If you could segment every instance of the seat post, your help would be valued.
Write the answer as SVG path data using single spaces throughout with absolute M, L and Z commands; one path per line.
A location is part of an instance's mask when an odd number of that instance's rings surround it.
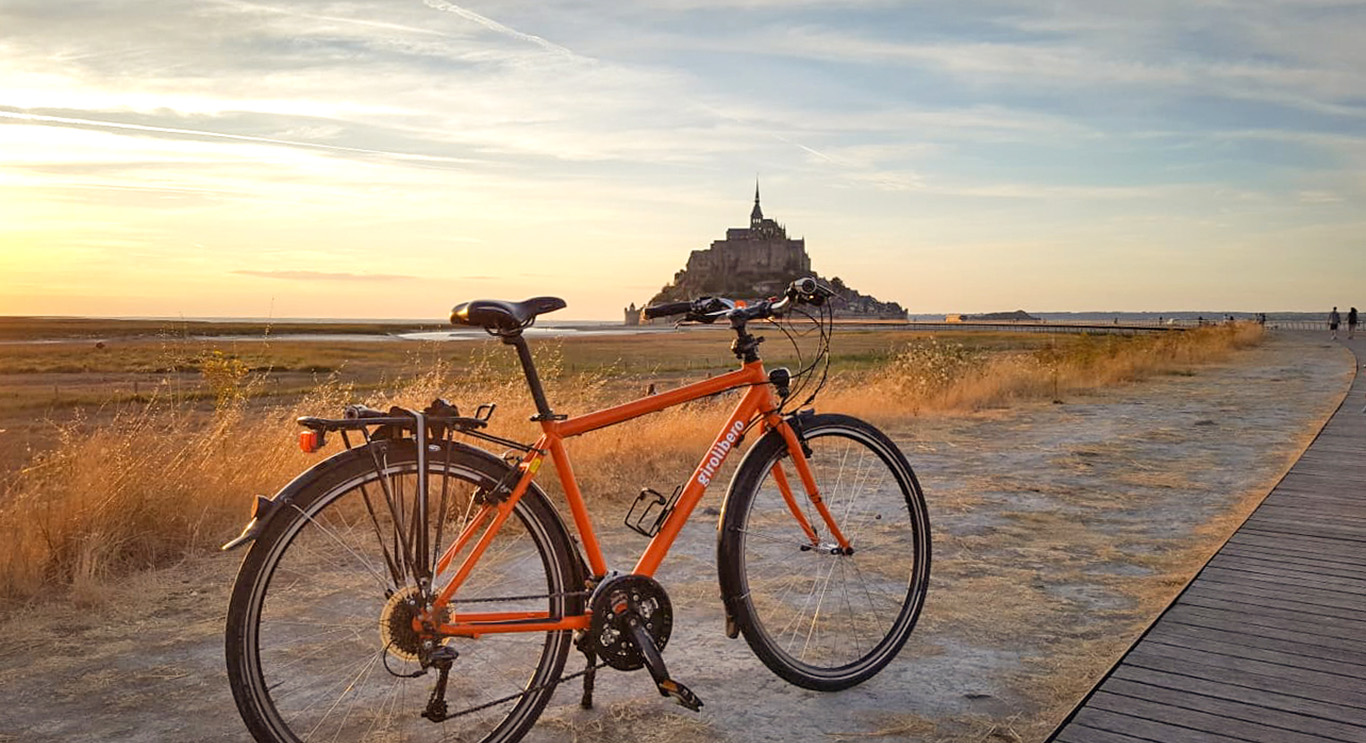
M 504 344 L 515 346 L 538 412 L 532 420 L 554 420 L 558 417 L 553 412 L 548 403 L 531 354 L 525 339 L 520 331 L 513 334 L 502 335 L 501 339 Z

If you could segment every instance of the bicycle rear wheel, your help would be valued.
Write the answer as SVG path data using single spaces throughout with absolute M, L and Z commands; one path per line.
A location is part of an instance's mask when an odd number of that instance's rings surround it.
M 824 502 L 853 551 L 843 555 L 804 490 L 791 463 L 785 441 L 775 432 L 768 433 L 747 453 L 730 484 L 718 539 L 719 578 L 728 611 L 756 655 L 777 675 L 798 686 L 827 692 L 847 688 L 874 676 L 894 658 L 913 631 L 927 591 L 930 562 L 930 529 L 924 498 L 913 472 L 894 443 L 870 424 L 846 415 L 813 415 L 802 421 L 802 435 L 811 452 L 807 459 Z M 813 545 L 790 510 L 778 486 L 774 470 L 783 467 L 797 503 L 818 535 L 818 545 Z
M 316 740 L 481 741 L 492 743 L 515 741 L 531 727 L 552 694 L 570 646 L 570 631 L 495 634 L 443 640 L 459 654 L 451 669 L 446 696 L 451 713 L 469 712 L 436 724 L 421 717 L 435 684 L 436 670 L 423 671 L 418 658 L 423 640 L 413 630 L 404 600 L 421 596 L 412 567 L 397 557 L 412 540 L 417 464 L 411 440 L 382 443 L 379 467 L 366 447 L 330 459 L 292 482 L 280 496 L 284 504 L 246 556 L 233 589 L 227 620 L 226 649 L 229 677 L 241 716 L 257 741 L 279 743 Z M 459 592 L 453 605 L 471 611 L 550 611 L 553 617 L 581 609 L 582 601 L 566 594 L 577 589 L 577 567 L 565 528 L 541 492 L 533 488 L 524 495 Z M 482 488 L 490 491 L 508 469 L 503 463 L 454 444 L 430 447 L 429 462 L 430 539 L 441 522 L 441 539 L 451 542 L 476 509 L 471 499 Z M 434 584 L 443 586 L 447 575 L 437 575 Z

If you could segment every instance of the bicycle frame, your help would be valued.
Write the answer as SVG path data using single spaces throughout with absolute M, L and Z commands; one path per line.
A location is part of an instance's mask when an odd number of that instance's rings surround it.
M 609 408 L 563 420 L 541 419 L 543 434 L 517 465 L 522 475 L 509 495 L 499 503 L 485 503 L 437 561 L 435 574 L 442 574 L 471 542 L 475 542 L 446 585 L 437 593 L 428 617 L 447 616 L 438 626 L 440 634 L 470 637 L 491 633 L 587 629 L 590 614 L 556 617 L 545 611 L 511 612 L 446 612 L 454 596 L 534 479 L 546 455 L 551 457 L 562 485 L 593 576 L 602 577 L 608 570 L 583 497 L 575 479 L 563 440 L 728 390 L 749 387 L 693 472 L 673 508 L 636 563 L 632 573 L 652 577 L 723 462 L 747 432 L 751 420 L 757 419 L 761 434 L 772 429 L 782 434 L 802 486 L 832 537 L 842 549 L 849 546 L 821 498 L 796 432 L 780 414 L 761 360 L 745 363 L 739 370 Z M 790 511 L 813 546 L 818 546 L 817 534 L 799 506 L 781 462 L 773 466 L 773 475 Z

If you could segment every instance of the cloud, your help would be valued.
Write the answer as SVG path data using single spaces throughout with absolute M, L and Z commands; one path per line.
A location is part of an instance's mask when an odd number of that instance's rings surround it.
M 551 42 L 539 36 L 522 32 L 462 7 L 443 0 L 424 0 L 425 5 L 434 9 L 455 14 L 461 17 L 474 22 L 488 29 L 509 37 L 535 44 L 543 49 L 573 58 L 582 58 L 569 49 Z
M 235 274 L 264 278 L 297 281 L 350 281 L 373 282 L 404 281 L 415 280 L 419 277 L 407 275 L 333 272 L 324 272 L 304 270 L 280 270 L 276 271 L 243 269 L 231 272 Z
M 144 134 L 222 139 L 248 143 L 323 150 L 348 154 L 381 156 L 403 160 L 446 162 L 471 162 L 467 159 L 324 144 L 323 143 L 236 134 L 199 129 L 190 129 L 61 116 L 55 116 L 8 110 L 0 110 L 0 118 L 34 124 L 126 131 Z
M 73 245 L 113 233 L 174 257 L 198 240 L 207 256 L 233 255 L 232 266 L 318 266 L 328 271 L 238 271 L 243 276 L 291 281 L 293 301 L 331 293 L 348 281 L 411 281 L 394 301 L 410 301 L 437 284 L 412 277 L 461 276 L 495 295 L 526 290 L 503 262 L 509 245 L 553 276 L 584 286 L 574 303 L 621 290 L 583 281 L 598 259 L 620 264 L 623 282 L 654 286 L 747 207 L 754 172 L 763 177 L 765 206 L 820 246 L 845 239 L 852 255 L 877 244 L 894 253 L 933 240 L 965 244 L 1023 230 L 1094 224 L 1115 213 L 1159 220 L 1196 202 L 1225 208 L 1251 193 L 1259 209 L 1285 204 L 1280 221 L 1336 223 L 1366 204 L 1366 47 L 1359 43 L 1366 8 L 1330 2 L 1138 3 L 1109 0 L 963 0 L 957 3 L 656 0 L 585 7 L 581 2 L 286 0 L 73 0 L 0 2 L 0 130 L 0 195 L 14 212 L 0 234 L 53 234 L 50 245 Z M 1245 208 L 1217 240 L 1254 232 L 1259 224 Z M 279 283 L 237 281 L 234 291 L 279 292 Z M 326 251 L 325 255 L 271 260 L 270 251 Z M 146 260 L 135 269 L 171 274 L 165 260 Z M 222 278 L 227 269 L 207 264 L 183 269 Z

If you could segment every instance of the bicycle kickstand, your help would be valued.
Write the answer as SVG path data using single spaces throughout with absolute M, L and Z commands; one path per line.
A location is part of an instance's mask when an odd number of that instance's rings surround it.
M 581 709 L 593 709 L 593 694 L 597 664 L 596 654 L 592 651 L 591 647 L 585 647 L 589 643 L 585 642 L 581 649 L 586 661 L 586 668 L 583 675 L 583 691 L 580 702 Z

